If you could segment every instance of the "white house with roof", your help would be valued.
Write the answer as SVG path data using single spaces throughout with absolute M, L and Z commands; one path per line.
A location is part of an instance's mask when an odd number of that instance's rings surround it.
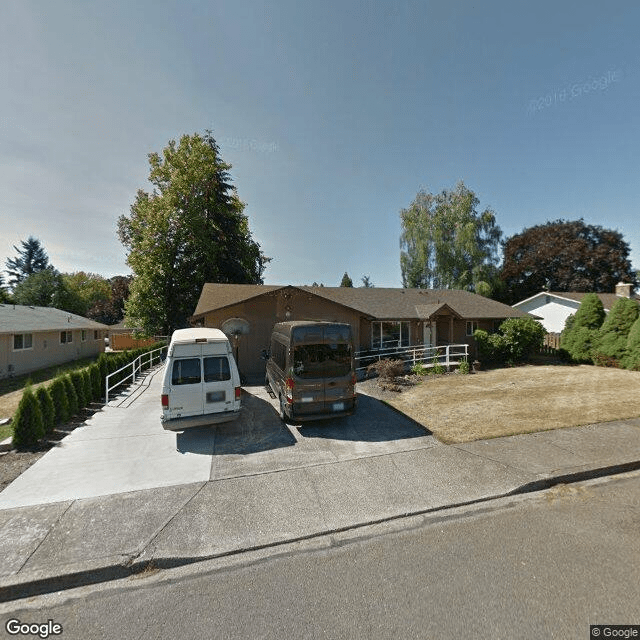
M 559 292 L 543 291 L 539 293 L 513 305 L 514 308 L 538 317 L 548 333 L 560 333 L 564 328 L 566 320 L 570 315 L 575 314 L 587 292 Z M 616 287 L 616 293 L 596 293 L 602 302 L 607 314 L 617 300 L 622 297 L 632 298 L 632 284 L 620 283 Z
M 95 356 L 104 351 L 104 339 L 108 330 L 108 326 L 83 317 L 54 308 L 4 304 L 0 304 L 0 378 L 25 374 L 43 368 L 86 357 Z

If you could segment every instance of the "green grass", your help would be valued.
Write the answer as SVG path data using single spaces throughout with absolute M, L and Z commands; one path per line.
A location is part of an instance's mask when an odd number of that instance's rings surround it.
M 13 436 L 13 430 L 10 424 L 0 426 L 0 442 L 8 438 Z

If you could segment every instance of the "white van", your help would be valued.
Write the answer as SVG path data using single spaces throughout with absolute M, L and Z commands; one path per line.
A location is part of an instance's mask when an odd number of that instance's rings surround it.
M 223 332 L 217 329 L 200 328 L 179 329 L 173 333 L 168 351 L 165 365 L 161 399 L 163 414 L 161 419 L 164 430 L 181 431 L 188 428 L 215 424 L 232 420 L 238 417 L 240 410 L 241 387 L 239 374 L 229 341 Z

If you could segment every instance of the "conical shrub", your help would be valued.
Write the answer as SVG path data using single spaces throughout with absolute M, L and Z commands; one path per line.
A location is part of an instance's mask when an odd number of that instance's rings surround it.
M 638 304 L 630 298 L 619 298 L 612 307 L 606 319 L 599 330 L 593 349 L 593 360 L 595 364 L 606 364 L 618 366 L 626 354 L 627 342 L 631 327 L 637 319 L 639 314 Z
M 37 400 L 38 400 L 42 414 L 45 435 L 52 433 L 55 426 L 55 408 L 48 388 L 41 386 L 36 389 L 35 394 Z
M 36 398 L 30 385 L 24 388 L 22 397 L 12 421 L 13 427 L 13 434 L 12 443 L 15 448 L 20 449 L 24 449 L 33 446 L 44 436 L 45 432 L 42 413 L 39 402 Z
M 55 419 L 55 424 L 62 424 L 67 422 L 71 416 L 66 386 L 62 376 L 60 376 L 55 378 L 49 386 L 49 392 L 53 402 Z
M 85 407 L 87 403 L 87 399 L 85 396 L 84 383 L 82 375 L 80 371 L 76 370 L 71 372 L 69 376 L 74 387 L 76 393 L 78 406 L 78 410 L 79 410 Z
M 631 327 L 627 340 L 626 351 L 621 364 L 627 369 L 640 371 L 640 318 L 638 318 Z
M 84 396 L 86 400 L 85 405 L 86 406 L 93 401 L 93 394 L 91 378 L 90 374 L 87 368 L 81 370 L 83 385 Z
M 78 397 L 76 392 L 75 387 L 69 375 L 62 376 L 62 379 L 64 384 L 68 402 L 70 415 L 73 416 L 77 414 L 79 410 L 79 406 Z

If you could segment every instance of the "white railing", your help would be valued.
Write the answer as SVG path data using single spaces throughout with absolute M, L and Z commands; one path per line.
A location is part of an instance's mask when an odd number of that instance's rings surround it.
M 422 363 L 426 368 L 437 364 L 448 367 L 457 364 L 468 359 L 468 344 L 448 344 L 439 346 L 426 347 L 421 345 L 402 347 L 395 347 L 355 352 L 356 371 L 364 371 L 371 363 L 384 359 L 400 359 L 412 365 Z
M 131 362 L 117 370 L 107 375 L 105 379 L 105 403 L 108 404 L 109 400 L 109 392 L 128 381 L 131 377 L 131 383 L 135 382 L 137 375 L 144 369 L 151 368 L 153 365 L 162 361 L 163 352 L 167 353 L 168 345 L 164 346 L 142 354 Z M 131 369 L 131 373 L 120 379 L 111 385 L 109 380 L 128 369 Z

